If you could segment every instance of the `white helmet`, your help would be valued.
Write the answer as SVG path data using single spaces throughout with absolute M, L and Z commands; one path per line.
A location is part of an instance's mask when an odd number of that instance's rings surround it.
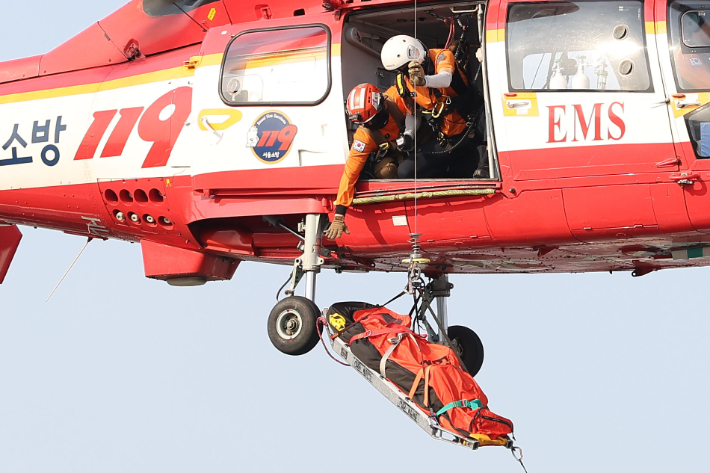
M 387 70 L 395 70 L 412 61 L 416 61 L 422 64 L 427 56 L 425 46 L 419 40 L 407 35 L 398 35 L 392 37 L 386 41 L 382 48 L 381 55 L 382 63 Z

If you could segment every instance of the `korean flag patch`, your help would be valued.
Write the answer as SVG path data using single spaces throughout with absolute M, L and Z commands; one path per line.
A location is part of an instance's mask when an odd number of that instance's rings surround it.
M 359 152 L 364 152 L 366 145 L 365 143 L 359 140 L 355 140 L 353 143 L 353 149 Z

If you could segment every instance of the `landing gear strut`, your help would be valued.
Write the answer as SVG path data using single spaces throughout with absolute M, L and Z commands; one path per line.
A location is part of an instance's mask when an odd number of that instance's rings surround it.
M 319 340 L 316 323 L 320 311 L 315 303 L 316 287 L 316 277 L 323 263 L 321 243 L 324 223 L 328 221 L 323 214 L 308 214 L 299 226 L 299 230 L 304 234 L 302 245 L 303 254 L 295 260 L 289 288 L 286 293 L 289 297 L 279 301 L 272 310 L 268 320 L 268 333 L 273 345 L 281 352 L 294 356 L 305 354 L 315 347 Z M 305 274 L 306 278 L 305 297 L 295 296 L 295 289 Z
M 462 326 L 448 326 L 448 319 L 447 300 L 450 296 L 453 285 L 449 283 L 448 275 L 444 274 L 424 286 L 420 289 L 421 293 L 419 306 L 417 310 L 417 318 L 424 326 L 431 341 L 451 346 L 468 373 L 475 377 L 480 370 L 484 360 L 484 350 L 482 342 L 476 333 L 469 328 Z M 438 333 L 434 331 L 432 327 L 427 320 L 427 315 L 433 316 L 436 322 Z M 436 301 L 436 315 L 433 314 L 432 305 Z M 415 304 L 417 304 L 417 298 L 415 294 Z M 446 329 L 446 334 L 441 331 Z

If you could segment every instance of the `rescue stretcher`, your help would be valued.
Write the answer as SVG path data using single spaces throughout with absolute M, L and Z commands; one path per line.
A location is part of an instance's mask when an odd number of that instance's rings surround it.
M 328 326 L 332 349 L 380 393 L 430 436 L 435 439 L 474 450 L 479 448 L 480 444 L 477 440 L 465 437 L 441 428 L 437 420 L 422 410 L 402 392 L 378 373 L 368 367 L 357 358 L 346 344 L 338 337 L 333 338 L 334 333 Z M 510 449 L 514 448 L 513 440 L 509 440 L 505 447 Z
M 393 343 L 379 362 L 379 372 L 371 368 L 366 361 L 359 359 L 348 344 L 356 339 L 369 336 L 370 330 L 350 338 L 348 343 L 342 338 L 346 330 L 339 327 L 337 329 L 327 322 L 328 314 L 337 306 L 333 306 L 329 309 L 323 310 L 322 317 L 318 320 L 326 327 L 332 350 L 338 355 L 352 368 L 356 371 L 381 394 L 431 437 L 437 440 L 467 448 L 475 451 L 482 446 L 480 440 L 472 436 L 468 437 L 441 425 L 439 421 L 439 416 L 442 411 L 455 407 L 464 407 L 460 401 L 452 403 L 442 409 L 437 414 L 435 409 L 427 412 L 415 402 L 412 397 L 421 377 L 417 377 L 409 394 L 405 394 L 388 376 L 384 368 L 388 358 L 398 345 L 398 341 Z M 504 446 L 512 451 L 514 455 L 517 448 L 508 436 L 504 436 L 506 442 L 497 445 Z M 332 317 L 342 318 L 341 314 L 333 312 Z M 428 390 L 429 374 L 426 378 L 425 390 Z M 360 314 L 369 310 L 355 311 L 355 315 Z M 424 405 L 428 407 L 428 400 Z M 353 323 L 350 327 L 357 325 Z

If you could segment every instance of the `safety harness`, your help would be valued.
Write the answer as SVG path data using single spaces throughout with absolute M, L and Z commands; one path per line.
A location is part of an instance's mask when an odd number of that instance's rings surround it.
M 468 85 L 465 79 L 466 76 L 459 61 L 457 60 L 450 87 L 457 95 L 456 97 L 446 96 L 437 88 L 428 88 L 431 102 L 435 104 L 432 110 L 423 110 L 422 112 L 427 121 L 436 132 L 440 132 L 442 120 L 457 111 L 464 119 L 468 119 L 470 115 L 482 100 L 472 84 Z M 395 84 L 399 95 L 405 102 L 410 110 L 414 109 L 413 101 L 416 93 L 410 90 L 407 84 L 406 75 L 400 70 L 396 77 Z M 429 57 L 425 62 L 426 74 L 431 75 L 436 74 L 434 61 Z

